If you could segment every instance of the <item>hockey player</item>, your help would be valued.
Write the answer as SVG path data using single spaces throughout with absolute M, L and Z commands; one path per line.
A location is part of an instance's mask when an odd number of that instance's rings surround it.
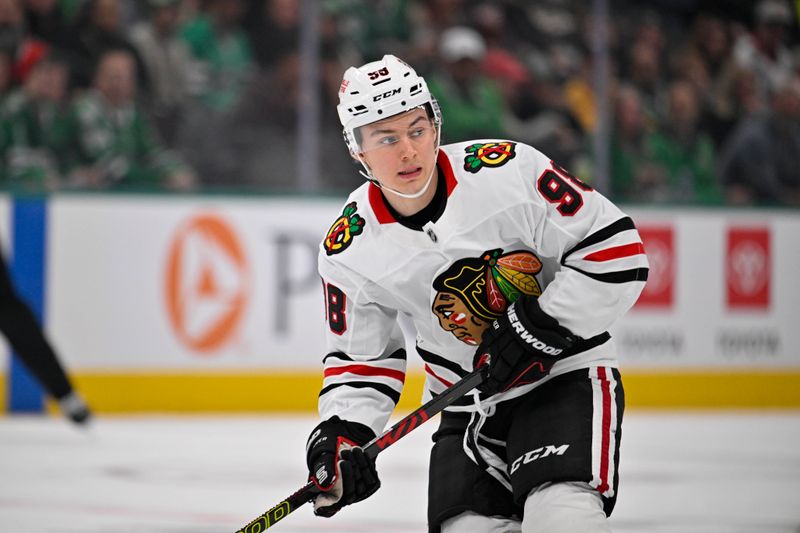
M 633 305 L 647 278 L 648 264 L 634 223 L 607 199 L 534 148 L 508 140 L 484 139 L 439 146 L 442 117 L 424 79 L 402 60 L 390 56 L 344 72 L 338 109 L 350 155 L 362 164 L 367 182 L 352 193 L 321 244 L 319 267 L 325 293 L 329 353 L 324 357 L 324 381 L 318 402 L 322 422 L 313 430 L 306 446 L 310 477 L 322 491 L 313 504 L 317 514 L 327 516 L 374 493 L 380 485 L 376 469 L 360 448 L 384 429 L 402 390 L 407 359 L 398 318 L 407 318 L 416 330 L 417 351 L 425 362 L 426 396 L 438 395 L 479 364 L 489 364 L 489 376 L 474 395 L 452 405 L 442 415 L 429 460 L 428 530 L 450 532 L 604 532 L 617 495 L 620 432 L 624 401 L 614 345 L 606 329 Z
M 75 391 L 69 377 L 59 360 L 53 348 L 46 338 L 33 313 L 14 288 L 1 251 L 0 252 L 0 330 L 19 358 L 46 390 L 48 394 L 58 402 L 62 413 L 71 421 L 78 425 L 86 425 L 90 419 L 91 413 L 83 398 Z

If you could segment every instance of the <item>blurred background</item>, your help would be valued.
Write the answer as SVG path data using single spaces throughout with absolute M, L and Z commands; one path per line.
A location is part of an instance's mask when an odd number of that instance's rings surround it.
M 651 278 L 641 299 L 616 330 L 632 407 L 800 407 L 800 335 L 793 323 L 800 310 L 800 241 L 800 33 L 797 3 L 786 0 L 593 0 L 487 1 L 469 0 L 0 0 L 0 238 L 14 284 L 37 316 L 88 402 L 99 412 L 314 410 L 321 375 L 323 310 L 315 260 L 319 240 L 340 211 L 346 193 L 363 183 L 344 145 L 335 110 L 343 70 L 392 52 L 425 75 L 444 112 L 443 142 L 502 137 L 530 143 L 622 205 L 637 220 L 651 263 Z M 36 412 L 48 407 L 34 381 L 7 349 L 0 352 L 4 409 Z M 416 405 L 423 372 L 412 356 L 404 406 Z
M 361 183 L 343 146 L 334 107 L 343 70 L 391 53 L 405 59 L 428 78 L 445 114 L 444 143 L 473 138 L 511 138 L 534 145 L 617 201 L 703 205 L 798 205 L 800 184 L 795 157 L 800 141 L 800 38 L 796 3 L 786 0 L 593 0 L 490 1 L 468 0 L 0 0 L 0 97 L 2 101 L 2 186 L 10 191 L 140 190 L 260 193 L 345 193 Z

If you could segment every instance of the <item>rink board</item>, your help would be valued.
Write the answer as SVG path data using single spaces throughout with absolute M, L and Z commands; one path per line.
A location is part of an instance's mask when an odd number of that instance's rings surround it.
M 321 372 L 278 372 L 271 374 L 252 375 L 228 374 L 203 376 L 178 374 L 141 376 L 96 374 L 78 375 L 79 387 L 90 397 L 104 400 L 100 407 L 109 412 L 163 411 L 168 412 L 221 412 L 312 411 L 317 409 L 317 394 L 321 387 Z M 756 408 L 800 409 L 800 371 L 792 370 L 781 371 L 725 372 L 716 371 L 696 372 L 677 371 L 645 372 L 639 370 L 623 371 L 622 376 L 625 389 L 627 408 L 665 409 L 742 409 Z M 424 375 L 417 370 L 407 375 L 405 388 L 397 409 L 410 410 L 421 404 Z
M 89 398 L 98 413 L 166 412 L 207 413 L 308 412 L 316 410 L 318 393 L 322 381 L 320 373 L 312 371 L 300 372 L 281 371 L 268 373 L 230 374 L 149 373 L 137 374 L 91 373 L 75 372 L 74 376 L 77 387 Z M 626 409 L 800 409 L 800 372 L 794 370 L 721 372 L 717 371 L 659 371 L 623 370 L 623 379 L 626 395 Z M 400 411 L 409 411 L 420 405 L 424 375 L 417 370 L 407 375 L 405 388 L 398 406 Z M 0 379 L 0 413 L 6 409 L 5 379 Z
M 73 195 L 58 195 L 45 199 L 46 263 L 42 307 L 46 330 L 81 389 L 98 410 L 112 412 L 309 410 L 315 408 L 320 382 L 320 360 L 324 353 L 322 293 L 315 265 L 318 242 L 341 211 L 340 199 Z M 800 329 L 793 326 L 799 313 L 800 215 L 789 211 L 628 208 L 642 233 L 651 264 L 650 280 L 640 301 L 614 328 L 630 407 L 800 407 Z M 0 196 L 0 237 L 11 254 L 27 243 L 8 242 L 16 199 Z M 403 407 L 418 403 L 422 379 L 419 358 L 411 355 Z M 0 349 L 3 407 L 7 404 L 10 377 L 7 350 Z

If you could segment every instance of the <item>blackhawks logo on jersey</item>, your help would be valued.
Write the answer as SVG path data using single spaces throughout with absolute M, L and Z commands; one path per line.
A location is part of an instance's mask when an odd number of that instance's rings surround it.
M 538 297 L 542 291 L 535 275 L 541 271 L 542 265 L 540 260 L 530 251 L 516 251 L 504 254 L 502 249 L 493 249 L 483 253 L 480 258 L 466 258 L 458 260 L 450 266 L 434 280 L 433 287 L 437 292 L 432 307 L 441 327 L 463 342 L 475 346 L 479 344 L 483 331 L 506 310 L 507 306 L 524 294 Z
M 352 243 L 353 237 L 362 233 L 365 222 L 362 216 L 357 214 L 357 206 L 356 202 L 352 202 L 346 205 L 341 215 L 333 224 L 330 228 L 324 240 L 324 245 L 327 255 L 333 255 L 342 252 Z
M 469 172 L 476 173 L 485 166 L 490 168 L 502 166 L 515 157 L 515 142 L 491 142 L 482 144 L 481 143 L 473 144 L 465 148 L 466 156 L 464 162 L 464 169 Z

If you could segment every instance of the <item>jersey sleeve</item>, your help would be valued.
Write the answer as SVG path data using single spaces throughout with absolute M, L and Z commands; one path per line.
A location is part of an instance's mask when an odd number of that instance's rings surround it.
M 526 147 L 523 163 L 520 168 L 521 177 L 531 196 L 527 217 L 535 248 L 550 257 L 557 258 L 561 266 L 539 298 L 541 308 L 574 333 L 587 339 L 605 331 L 634 304 L 646 283 L 649 267 L 642 241 L 631 218 L 601 194 L 531 147 Z
M 406 368 L 405 340 L 397 319 L 397 311 L 387 306 L 380 293 L 380 288 L 346 267 L 327 259 L 322 253 L 319 261 L 325 299 L 326 341 L 328 353 L 324 358 L 324 375 L 323 386 L 319 396 L 319 412 L 323 420 L 337 414 L 342 419 L 363 423 L 379 434 L 383 431 L 393 410 L 399 399 L 404 384 Z

